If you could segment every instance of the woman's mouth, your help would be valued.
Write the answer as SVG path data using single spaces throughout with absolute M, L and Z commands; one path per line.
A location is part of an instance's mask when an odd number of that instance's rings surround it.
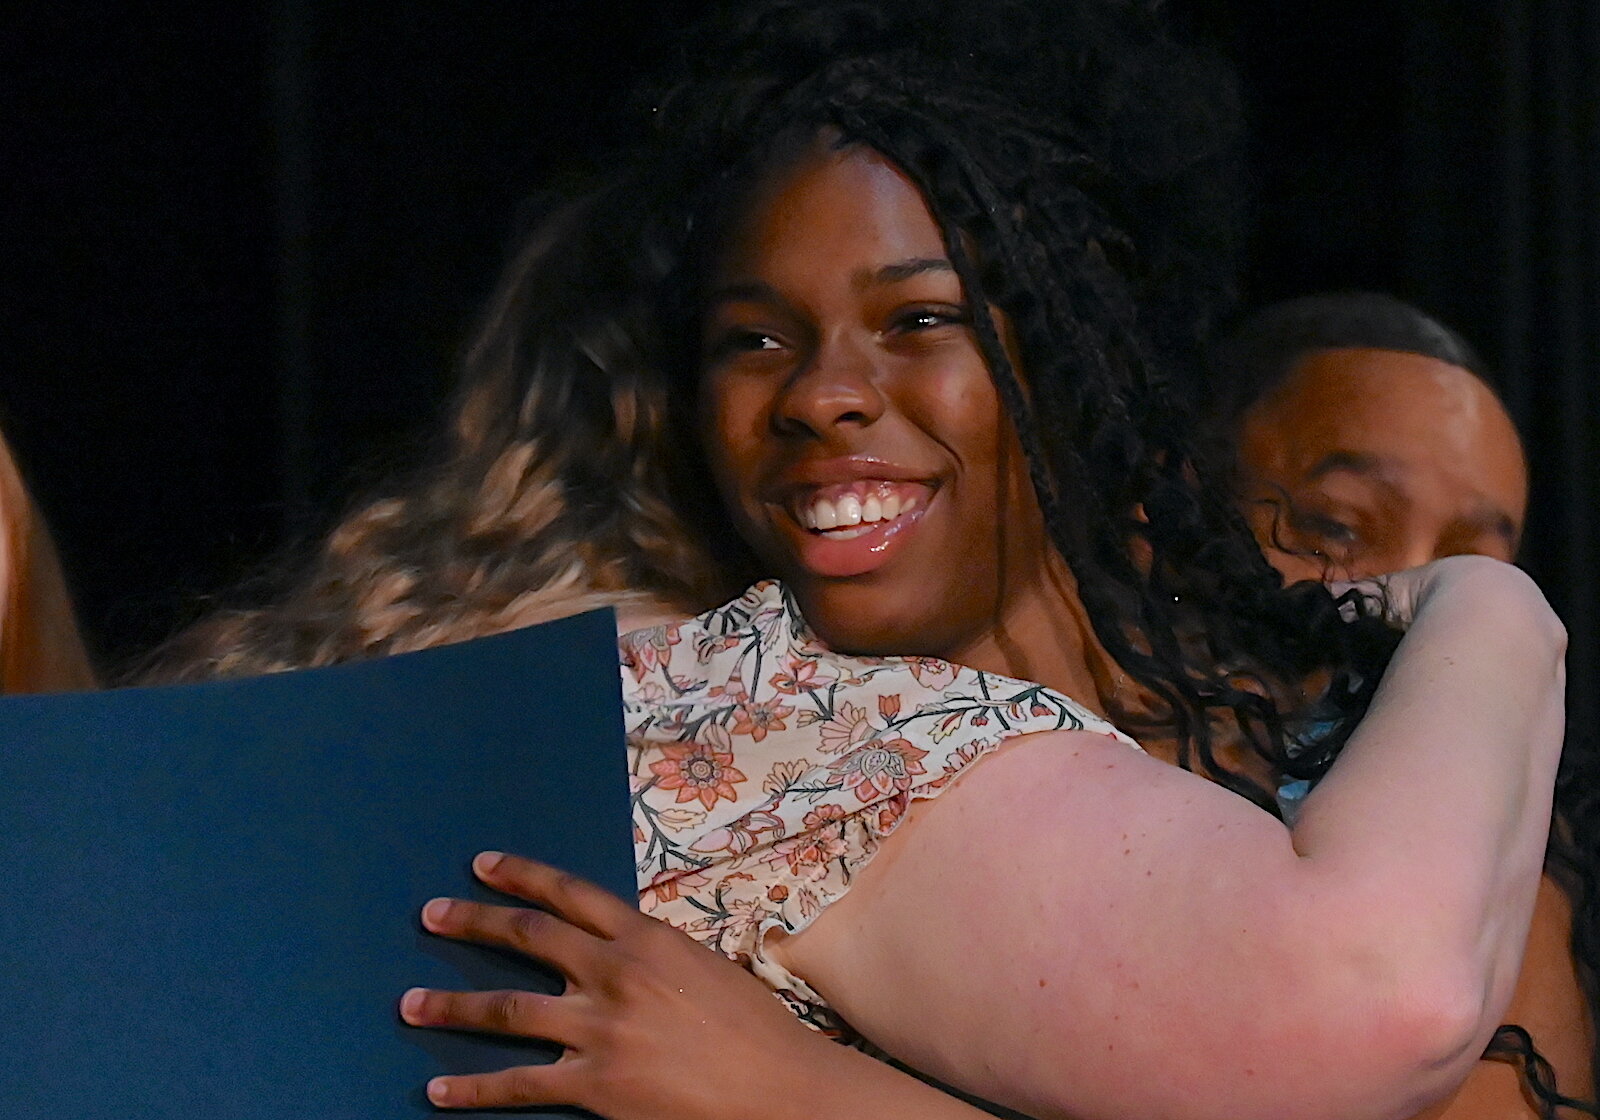
M 864 534 L 882 523 L 892 522 L 916 509 L 921 498 L 917 491 L 927 489 L 919 485 L 878 480 L 864 480 L 860 482 L 823 488 L 797 497 L 792 510 L 794 518 L 807 530 L 827 535 L 832 539 L 850 539 Z
M 792 493 L 786 505 L 790 517 L 801 530 L 797 557 L 802 567 L 821 577 L 844 577 L 864 574 L 883 565 L 906 539 L 907 531 L 920 521 L 935 490 L 928 483 L 877 479 L 860 479 L 845 483 L 801 488 Z

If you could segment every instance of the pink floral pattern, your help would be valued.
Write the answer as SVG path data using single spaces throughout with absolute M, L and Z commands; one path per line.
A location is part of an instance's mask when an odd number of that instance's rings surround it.
M 732 784 L 746 781 L 745 776 L 732 766 L 733 754 L 729 751 L 719 751 L 714 744 L 691 742 L 663 744 L 660 749 L 663 758 L 650 764 L 650 770 L 655 776 L 654 784 L 659 790 L 676 790 L 676 801 L 680 803 L 697 799 L 710 811 L 720 799 L 737 800 Z M 729 741 L 728 732 L 714 726 L 708 732 L 719 732 L 722 740 Z
M 733 602 L 689 621 L 637 631 L 620 639 L 641 908 L 752 968 L 811 1026 L 834 1031 L 840 1026 L 814 991 L 762 955 L 762 939 L 769 929 L 798 932 L 841 895 L 916 799 L 933 797 L 1006 738 L 1034 731 L 1087 728 L 1134 743 L 1078 704 L 1041 686 L 926 658 L 848 657 L 831 652 L 810 633 L 781 584 L 760 583 Z

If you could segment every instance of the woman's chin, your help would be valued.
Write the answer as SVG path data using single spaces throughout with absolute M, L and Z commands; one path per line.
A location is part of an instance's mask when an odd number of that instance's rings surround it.
M 839 653 L 863 656 L 938 656 L 945 619 L 928 616 L 928 602 L 938 600 L 937 596 L 902 596 L 867 584 L 842 581 L 815 582 L 803 579 L 789 582 L 808 626 L 825 645 Z

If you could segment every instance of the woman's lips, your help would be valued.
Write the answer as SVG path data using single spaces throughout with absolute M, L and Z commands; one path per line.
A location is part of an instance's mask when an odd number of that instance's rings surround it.
M 881 479 L 857 479 L 849 482 L 798 488 L 791 493 L 784 507 L 795 530 L 789 534 L 794 541 L 800 567 L 818 576 L 835 578 L 863 575 L 885 564 L 900 548 L 923 517 L 935 491 L 928 483 Z

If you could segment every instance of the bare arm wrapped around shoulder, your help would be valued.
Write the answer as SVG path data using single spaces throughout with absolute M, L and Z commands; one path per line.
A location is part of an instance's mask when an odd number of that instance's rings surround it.
M 1294 830 L 1214 784 L 1083 731 L 1024 736 L 982 763 L 938 800 L 921 804 L 842 900 L 774 951 L 865 1034 L 905 1061 L 964 1088 L 1042 1118 L 1182 1117 L 1186 1120 L 1348 1120 L 1410 1116 L 1457 1084 L 1479 1056 L 1512 991 L 1538 881 L 1561 738 L 1564 630 L 1525 575 L 1499 562 L 1463 556 L 1401 576 L 1416 605 L 1414 620 L 1367 716 L 1329 775 L 1309 797 Z

